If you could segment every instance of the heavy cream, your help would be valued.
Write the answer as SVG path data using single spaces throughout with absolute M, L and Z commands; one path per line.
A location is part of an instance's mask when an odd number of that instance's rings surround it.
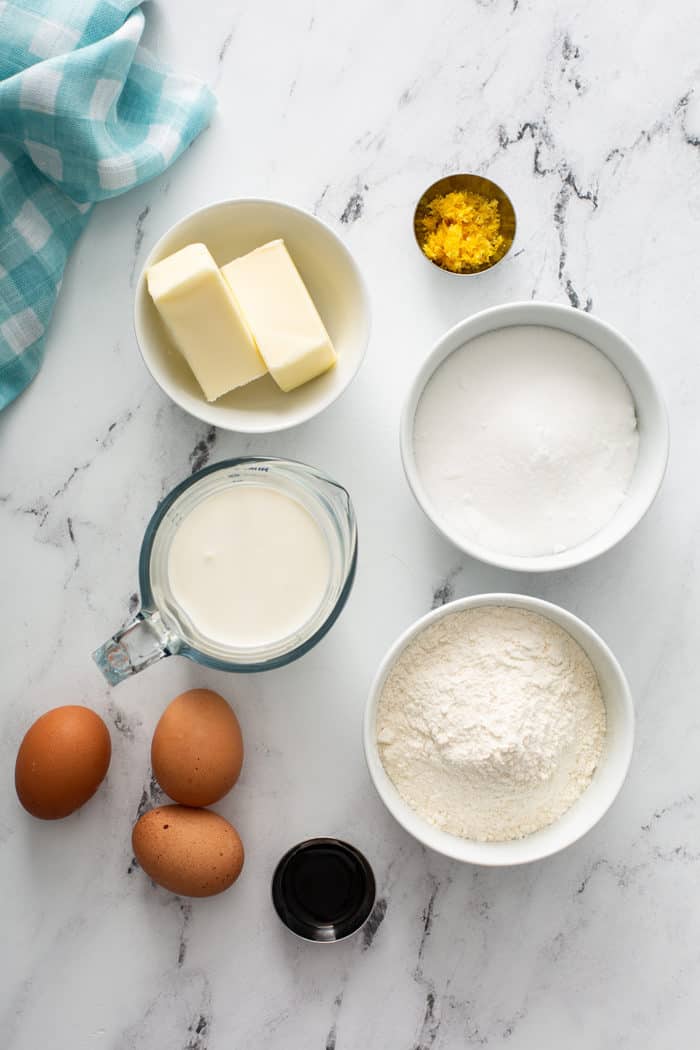
M 624 379 L 607 357 L 587 342 L 565 331 L 541 326 L 511 326 L 472 339 L 445 360 L 429 380 L 417 408 L 414 427 L 414 447 L 417 470 L 427 496 L 447 528 L 461 538 L 497 553 L 525 556 L 553 554 L 575 547 L 598 532 L 614 515 L 626 497 L 637 459 L 639 438 L 633 397 Z
M 331 567 L 328 545 L 319 525 L 300 503 L 278 491 L 258 485 L 239 484 L 207 497 L 184 518 L 172 539 L 168 557 L 168 579 L 173 596 L 197 630 L 212 641 L 234 649 L 259 647 L 280 641 L 304 626 L 318 609 L 326 593 Z

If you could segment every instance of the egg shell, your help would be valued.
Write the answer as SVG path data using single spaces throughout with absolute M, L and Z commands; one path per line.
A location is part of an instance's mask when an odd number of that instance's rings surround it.
M 243 761 L 243 740 L 237 717 L 226 700 L 215 692 L 205 689 L 192 689 L 176 697 L 168 706 L 159 720 L 152 739 L 151 758 L 153 772 L 162 789 L 174 800 L 185 805 L 197 807 L 211 805 L 225 796 L 238 779 Z
M 103 720 L 92 710 L 84 706 L 69 705 L 51 709 L 34 722 L 23 738 L 17 756 L 15 770 L 15 784 L 18 798 L 23 807 L 33 816 L 46 820 L 58 819 L 68 816 L 93 796 L 107 773 L 111 756 L 111 742 L 109 732 Z
M 238 878 L 244 863 L 244 852 L 241 840 L 235 828 L 219 815 L 208 810 L 175 805 L 168 805 L 146 812 L 135 825 L 132 835 L 132 844 L 135 856 L 143 870 L 158 884 L 178 895 L 193 897 L 207 897 L 224 891 Z

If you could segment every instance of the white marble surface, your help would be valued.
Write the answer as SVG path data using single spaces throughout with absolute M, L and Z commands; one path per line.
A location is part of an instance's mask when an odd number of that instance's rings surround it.
M 150 42 L 164 58 L 211 81 L 221 100 L 215 123 L 166 177 L 97 210 L 67 272 L 44 368 L 33 385 L 0 419 L 2 651 L 0 857 L 3 902 L 0 1037 L 4 1050 L 387 1050 L 507 1046 L 513 1050 L 690 1047 L 698 1043 L 700 845 L 697 820 L 699 713 L 697 532 L 700 521 L 696 246 L 700 232 L 700 112 L 697 5 L 563 0 L 454 0 L 377 2 L 159 3 L 151 9 Z M 639 715 L 632 773 L 617 803 L 598 829 L 560 856 L 527 868 L 496 871 L 461 867 L 423 850 L 386 815 L 368 780 L 359 738 L 364 697 L 377 662 L 396 634 L 437 600 L 492 589 L 522 590 L 555 600 L 587 619 L 611 644 L 628 672 Z M 402 476 L 396 436 L 400 406 L 412 374 L 434 340 L 453 322 L 488 305 L 531 296 L 586 307 L 624 330 L 659 377 L 671 412 L 673 452 L 666 484 L 652 512 L 624 544 L 592 565 L 551 577 L 517 577 L 470 562 L 438 537 L 415 505 Z M 233 195 L 269 195 L 311 208 L 341 233 L 366 274 L 373 300 L 374 328 L 368 357 L 356 384 L 322 418 L 287 434 L 254 440 L 209 431 L 168 403 L 142 367 L 131 328 L 133 281 L 145 252 L 171 223 L 196 206 Z M 257 677 L 226 677 L 174 657 L 111 692 L 102 683 L 89 654 L 125 617 L 134 592 L 140 535 L 159 497 L 197 465 L 247 451 L 290 455 L 318 465 L 350 487 L 359 517 L 362 553 L 355 590 L 340 622 L 312 654 L 287 669 Z M 249 748 L 242 782 L 218 808 L 239 827 L 249 854 L 241 882 L 220 898 L 190 903 L 155 888 L 131 864 L 130 830 L 138 810 L 153 799 L 147 756 L 151 732 L 166 702 L 185 686 L 211 685 L 234 700 Z M 333 948 L 309 946 L 287 934 L 270 907 L 269 882 L 274 863 L 290 843 L 312 834 L 342 834 L 365 850 L 376 869 L 381 904 L 367 933 Z M 505 264 L 475 281 L 450 280 L 424 264 L 412 245 L 411 208 L 426 183 L 455 168 L 487 172 L 511 191 L 520 220 L 517 246 Z M 11 785 L 15 750 L 28 724 L 48 706 L 84 702 L 106 715 L 115 749 L 107 782 L 84 811 L 54 825 L 34 821 L 19 808 Z

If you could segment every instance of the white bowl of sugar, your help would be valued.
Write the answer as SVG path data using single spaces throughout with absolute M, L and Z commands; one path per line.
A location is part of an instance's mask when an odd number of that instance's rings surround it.
M 406 477 L 417 501 L 434 525 L 458 548 L 481 561 L 514 571 L 543 572 L 578 566 L 608 550 L 626 536 L 650 508 L 663 480 L 669 452 L 668 420 L 662 398 L 647 367 L 628 341 L 613 328 L 589 314 L 556 304 L 524 302 L 487 309 L 456 325 L 437 342 L 411 385 L 401 420 L 401 450 Z
M 633 747 L 635 710 L 624 672 L 605 642 L 585 623 L 557 605 L 523 595 L 491 594 L 458 599 L 422 617 L 398 638 L 382 661 L 371 688 L 364 713 L 364 749 L 370 775 L 381 801 L 400 825 L 427 848 L 462 862 L 488 866 L 509 866 L 543 859 L 574 843 L 597 824 L 614 801 L 627 775 Z M 555 698 L 546 689 L 547 676 L 555 681 L 562 666 L 566 673 Z M 484 829 L 485 836 L 469 838 L 451 831 L 458 826 Z M 574 737 L 584 764 L 571 762 Z M 528 824 L 536 829 L 513 838 L 519 823 Z M 557 816 L 542 827 L 548 809 Z M 482 688 L 481 702 L 473 697 Z M 498 827 L 506 829 L 501 841 Z

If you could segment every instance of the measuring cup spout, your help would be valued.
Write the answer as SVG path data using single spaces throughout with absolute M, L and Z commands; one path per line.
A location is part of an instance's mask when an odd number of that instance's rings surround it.
M 326 479 L 322 479 L 329 502 L 335 511 L 337 529 L 343 534 L 344 541 L 351 549 L 355 548 L 357 537 L 357 528 L 351 500 L 348 491 L 339 483 Z
M 159 613 L 140 611 L 133 621 L 113 636 L 93 653 L 93 659 L 110 685 L 117 685 L 126 678 L 141 671 L 177 651 L 180 642 L 170 634 L 165 626 Z

